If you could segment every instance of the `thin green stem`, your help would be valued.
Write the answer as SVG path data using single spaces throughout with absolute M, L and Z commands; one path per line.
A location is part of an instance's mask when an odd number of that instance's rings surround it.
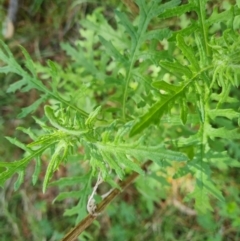
M 36 81 L 32 81 L 32 82 L 36 87 L 39 91 L 40 90 L 53 98 L 64 104 L 68 106 L 72 109 L 75 110 L 81 114 L 82 116 L 87 118 L 89 115 L 88 113 L 81 109 L 80 109 L 77 107 L 73 105 L 58 95 L 57 95 L 53 92 L 52 92 L 44 86 L 42 84 L 38 83 L 38 80 L 34 80 Z M 32 79 L 31 76 L 30 76 L 27 74 L 26 78 Z
M 89 115 L 88 113 L 81 109 L 80 109 L 77 107 L 73 105 L 59 96 L 57 96 L 51 93 L 51 94 L 54 98 L 68 106 L 72 109 L 75 110 L 81 114 L 82 116 L 87 118 Z
M 198 4 L 200 9 L 199 10 L 199 18 L 201 26 L 202 36 L 203 34 L 204 47 L 207 54 L 208 57 L 210 54 L 210 50 L 208 45 L 208 41 L 207 24 L 205 22 L 206 15 L 205 12 L 205 1 L 201 0 L 198 0 Z
M 128 68 L 125 80 L 125 86 L 123 96 L 123 104 L 122 111 L 123 119 L 125 120 L 126 105 L 128 88 L 130 79 L 131 78 L 131 74 L 133 67 L 134 64 L 136 60 L 136 55 L 141 44 L 143 35 L 146 31 L 148 26 L 149 20 L 149 14 L 152 10 L 152 7 L 150 7 L 148 13 L 146 13 L 146 16 L 143 22 L 143 24 L 144 25 L 140 26 L 139 25 L 140 31 L 137 35 L 137 41 L 134 49 L 131 56 L 130 57 L 131 61 L 130 62 L 129 68 Z M 154 6 L 153 4 L 152 6 Z

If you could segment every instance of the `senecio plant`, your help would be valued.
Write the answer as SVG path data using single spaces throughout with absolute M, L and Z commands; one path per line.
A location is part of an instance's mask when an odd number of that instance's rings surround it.
M 196 211 L 203 213 L 213 210 L 210 201 L 212 197 L 224 202 L 222 191 L 212 176 L 215 171 L 230 167 L 239 167 L 238 155 L 233 150 L 240 138 L 239 125 L 240 115 L 236 89 L 240 82 L 240 38 L 239 31 L 240 1 L 223 12 L 209 6 L 211 1 L 203 0 L 190 0 L 184 4 L 179 0 L 164 1 L 158 0 L 135 0 L 139 13 L 130 19 L 125 13 L 116 10 L 114 27 L 109 24 L 99 9 L 81 21 L 80 38 L 75 44 L 62 43 L 62 48 L 73 61 L 64 68 L 49 59 L 47 67 L 34 62 L 23 47 L 22 52 L 25 58 L 25 65 L 21 67 L 5 43 L 1 42 L 0 58 L 1 62 L 0 73 L 14 73 L 20 77 L 18 81 L 9 86 L 8 92 L 37 90 L 40 94 L 40 98 L 22 110 L 18 117 L 22 118 L 34 112 L 43 103 L 45 115 L 41 118 L 34 118 L 40 129 L 18 127 L 33 140 L 27 144 L 8 136 L 9 141 L 24 150 L 23 159 L 12 162 L 0 162 L 0 184 L 2 185 L 17 172 L 18 176 L 14 189 L 18 189 L 23 182 L 26 169 L 30 162 L 35 162 L 35 169 L 31 180 L 35 185 L 42 170 L 43 157 L 48 164 L 43 183 L 43 193 L 51 185 L 59 185 L 60 193 L 55 199 L 75 198 L 79 203 L 65 211 L 65 215 L 77 215 L 77 221 L 86 215 L 87 205 L 96 182 L 107 182 L 113 187 L 119 187 L 115 181 L 116 177 L 121 180 L 133 171 L 146 176 L 140 165 L 149 159 L 158 169 L 156 175 L 167 172 L 167 168 L 178 162 L 173 178 L 191 175 L 195 182 L 194 190 L 185 197 L 186 201 L 194 200 Z M 60 165 L 65 165 L 72 169 L 71 176 L 52 181 L 53 175 Z M 180 23 L 186 15 L 184 27 Z

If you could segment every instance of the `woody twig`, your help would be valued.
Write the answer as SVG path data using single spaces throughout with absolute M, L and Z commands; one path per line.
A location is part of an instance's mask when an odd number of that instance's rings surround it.
M 111 191 L 108 196 L 107 196 L 98 204 L 96 209 L 96 213 L 102 213 L 107 206 L 109 204 L 110 204 L 113 199 L 125 189 L 139 176 L 139 173 L 135 172 L 132 173 L 132 174 L 123 181 L 119 182 L 119 186 L 121 190 L 116 188 Z M 90 214 L 87 216 L 79 223 L 68 233 L 65 236 L 61 241 L 75 241 L 78 237 L 85 229 L 91 225 L 93 221 L 98 217 Z M 153 162 L 149 160 L 143 164 L 141 168 L 143 169 L 141 170 L 147 170 L 148 166 Z

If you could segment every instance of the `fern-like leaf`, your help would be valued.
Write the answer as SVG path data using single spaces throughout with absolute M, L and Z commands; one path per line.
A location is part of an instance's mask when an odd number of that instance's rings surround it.
M 177 90 L 172 94 L 167 96 L 162 99 L 161 99 L 150 108 L 146 114 L 139 118 L 139 119 L 134 125 L 132 129 L 131 128 L 130 136 L 133 136 L 141 132 L 146 128 L 152 123 L 154 123 L 159 122 L 164 113 L 166 113 L 168 105 L 169 104 L 176 101 L 177 99 L 178 98 L 186 92 L 189 85 L 192 81 L 190 81 L 185 83 L 180 86 L 176 87 L 175 85 L 174 89 Z

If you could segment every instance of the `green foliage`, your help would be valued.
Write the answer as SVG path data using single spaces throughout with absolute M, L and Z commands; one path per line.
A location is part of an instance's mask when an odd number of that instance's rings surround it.
M 236 5 L 227 10 L 218 14 L 216 8 L 209 16 L 206 12 L 206 0 L 189 0 L 187 4 L 183 4 L 178 0 L 163 2 L 157 0 L 148 1 L 138 0 L 139 16 L 131 22 L 126 14 L 116 10 L 116 28 L 112 27 L 103 17 L 101 9 L 97 9 L 94 13 L 81 22 L 82 26 L 80 32 L 81 38 L 73 46 L 68 43 L 62 43 L 62 48 L 73 61 L 65 68 L 50 60 L 45 67 L 32 61 L 26 50 L 22 48 L 22 52 L 25 58 L 25 67 L 19 65 L 6 44 L 1 41 L 0 59 L 4 64 L 0 69 L 1 73 L 16 73 L 21 79 L 9 86 L 8 92 L 20 91 L 25 92 L 35 88 L 42 96 L 31 105 L 23 109 L 19 115 L 20 119 L 33 112 L 43 103 L 49 102 L 44 108 L 45 116 L 42 120 L 35 118 L 41 129 L 40 133 L 30 129 L 20 129 L 33 140 L 29 145 L 7 136 L 7 140 L 24 150 L 24 157 L 18 161 L 0 163 L 0 184 L 4 185 L 7 179 L 18 172 L 18 178 L 15 184 L 16 190 L 24 180 L 24 173 L 27 165 L 35 159 L 35 169 L 32 179 L 34 185 L 41 171 L 42 156 L 46 155 L 49 160 L 43 183 L 43 192 L 45 192 L 55 171 L 62 165 L 78 165 L 80 160 L 88 164 L 86 170 L 77 172 L 75 176 L 68 177 L 55 181 L 51 185 L 58 185 L 62 191 L 55 200 L 63 200 L 67 198 L 78 199 L 77 205 L 65 211 L 65 215 L 78 215 L 78 220 L 84 216 L 88 196 L 91 192 L 91 181 L 101 172 L 105 181 L 112 185 L 116 174 L 121 180 L 130 170 L 144 174 L 139 165 L 149 158 L 165 171 L 177 161 L 182 164 L 172 176 L 178 178 L 191 174 L 195 179 L 195 189 L 185 197 L 186 202 L 195 199 L 195 209 L 203 214 L 213 210 L 210 195 L 224 204 L 225 198 L 212 173 L 217 169 L 232 167 L 239 167 L 239 151 L 236 147 L 240 140 L 239 125 L 240 121 L 239 100 L 232 94 L 240 82 L 240 39 L 235 20 L 240 14 L 240 8 Z M 166 27 L 170 18 L 180 16 L 189 12 L 196 13 L 196 19 L 192 19 L 191 24 L 177 31 L 156 26 L 156 22 L 166 22 Z M 81 182 L 79 189 L 69 191 L 64 188 Z M 222 28 L 214 30 L 213 26 L 219 22 Z M 154 177 L 164 183 L 164 179 L 155 175 Z M 151 200 L 148 205 L 151 211 Z M 240 221 L 233 217 L 236 222 Z M 142 191 L 147 193 L 148 189 Z

